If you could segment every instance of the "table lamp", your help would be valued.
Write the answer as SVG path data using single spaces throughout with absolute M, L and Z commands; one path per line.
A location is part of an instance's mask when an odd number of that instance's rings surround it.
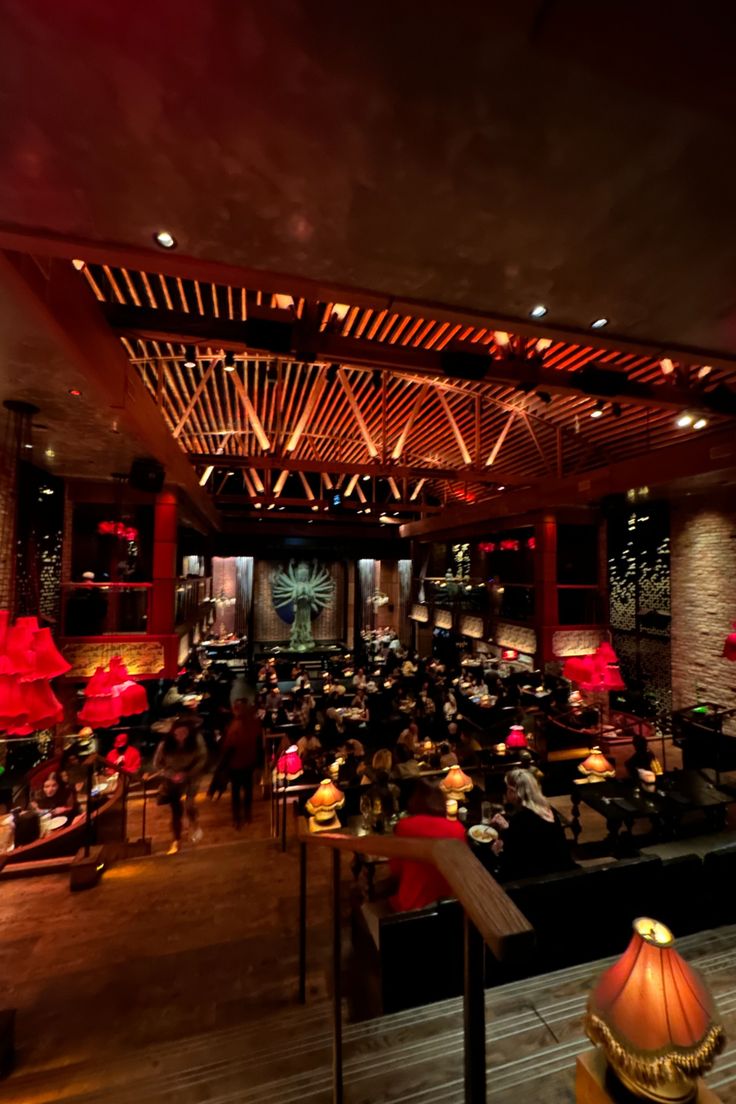
M 277 760 L 275 774 L 280 783 L 295 781 L 303 772 L 303 766 L 296 745 L 290 745 Z
M 472 779 L 464 773 L 459 765 L 454 765 L 448 768 L 447 772 L 440 783 L 440 788 L 446 798 L 453 798 L 457 800 L 461 800 L 464 794 L 472 790 L 473 786 Z
M 345 795 L 329 778 L 323 780 L 307 802 L 305 808 L 310 815 L 309 824 L 309 832 L 317 832 L 336 829 L 340 827 L 339 821 L 336 815 L 336 810 L 345 804 Z
M 591 751 L 589 755 L 578 765 L 578 771 L 587 776 L 589 781 L 601 781 L 606 778 L 615 778 L 615 768 L 611 766 L 610 762 L 602 753 L 599 747 L 595 746 Z
M 518 725 L 512 725 L 506 739 L 506 748 L 516 750 L 527 747 L 527 739 L 522 726 Z
M 666 926 L 651 918 L 637 918 L 633 924 L 634 934 L 624 955 L 601 976 L 589 999 L 584 1028 L 592 1042 L 602 1048 L 613 1071 L 626 1088 L 645 1099 L 672 1104 L 681 1104 L 694 1099 L 698 1090 L 697 1078 L 710 1068 L 725 1041 L 724 1029 L 716 1020 L 712 997 L 698 973 L 685 962 L 674 948 L 674 937 Z

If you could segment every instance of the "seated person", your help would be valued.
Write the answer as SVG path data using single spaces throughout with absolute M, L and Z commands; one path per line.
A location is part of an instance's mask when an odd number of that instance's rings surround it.
M 465 830 L 461 824 L 447 819 L 445 800 L 438 787 L 423 779 L 417 782 L 408 804 L 409 815 L 398 822 L 395 832 L 396 838 L 452 838 L 465 841 Z M 440 899 L 452 895 L 448 885 L 436 868 L 426 863 L 404 860 L 391 860 L 390 867 L 392 875 L 398 879 L 398 887 L 390 900 L 391 907 L 398 912 L 423 908 Z
M 406 748 L 413 753 L 417 750 L 420 740 L 420 734 L 419 727 L 416 721 L 412 719 L 408 724 L 401 732 L 397 740 L 398 745 Z
M 353 686 L 358 689 L 367 687 L 368 680 L 364 668 L 360 667 L 353 676 L 352 681 Z
M 505 779 L 506 787 L 505 802 L 512 810 L 508 817 L 497 813 L 490 822 L 502 835 L 491 845 L 495 854 L 500 857 L 500 877 L 506 881 L 545 875 L 574 868 L 576 864 L 572 861 L 560 817 L 543 795 L 538 783 L 530 771 L 518 768 L 507 773 Z
M 385 774 L 387 779 L 393 768 L 393 756 L 391 750 L 383 748 L 376 751 L 373 756 L 369 767 L 366 763 L 361 773 L 361 785 L 364 786 L 372 784 L 380 774 Z
M 166 692 L 161 703 L 161 708 L 170 711 L 178 711 L 183 703 L 185 697 L 190 691 L 190 676 L 185 672 L 179 676 L 177 680 Z
M 418 762 L 415 758 L 413 750 L 408 747 L 404 744 L 398 743 L 396 750 L 396 765 L 393 772 L 394 777 L 401 779 L 411 778 L 420 776 L 421 770 Z
M 462 766 L 473 766 L 478 764 L 478 754 L 481 750 L 481 746 L 478 740 L 466 728 L 461 728 L 459 732 L 458 741 L 456 752 L 459 764 Z
M 662 768 L 654 753 L 649 747 L 646 737 L 639 732 L 632 739 L 634 754 L 625 761 L 625 766 L 630 779 L 638 784 L 643 781 L 652 782 L 651 775 L 662 775 Z
M 67 826 L 79 814 L 79 806 L 76 792 L 72 785 L 64 782 L 58 772 L 51 772 L 43 781 L 42 789 L 34 794 L 30 806 L 40 812 L 49 811 L 55 816 L 65 816 Z
M 368 708 L 365 688 L 359 688 L 352 700 L 351 704 L 351 708 L 360 711 L 363 723 L 367 723 L 369 719 L 369 712 Z
M 458 760 L 457 756 L 448 742 L 442 742 L 439 747 L 439 762 L 440 768 L 445 769 L 458 764 Z
M 123 771 L 128 774 L 136 774 L 141 768 L 141 756 L 137 749 L 130 744 L 128 733 L 122 732 L 116 735 L 113 748 L 109 751 L 106 757 L 106 762 L 116 770 Z
M 85 789 L 87 781 L 88 766 L 81 758 L 78 746 L 73 744 L 63 752 L 58 771 L 60 782 L 79 793 Z

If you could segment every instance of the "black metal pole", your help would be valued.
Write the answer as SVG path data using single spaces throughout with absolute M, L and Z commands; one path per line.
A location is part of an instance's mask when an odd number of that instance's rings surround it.
M 286 818 L 287 804 L 288 782 L 286 775 L 284 777 L 281 816 L 281 848 L 282 852 L 286 852 Z
M 341 912 L 340 889 L 340 851 L 336 848 L 333 852 L 332 874 L 333 886 L 333 1042 L 333 1104 L 342 1104 L 343 1100 L 342 1037 L 342 999 L 341 952 Z
M 466 1104 L 486 1104 L 486 1042 L 485 1019 L 484 956 L 483 938 L 466 914 L 464 920 L 464 1044 L 465 1098 Z
M 92 837 L 92 810 L 91 806 L 93 782 L 93 765 L 89 764 L 87 770 L 86 793 L 87 802 L 86 809 L 85 836 L 85 857 L 89 857 Z
M 307 850 L 306 845 L 303 841 L 300 845 L 300 878 L 299 901 L 299 990 L 298 999 L 303 1005 L 306 1001 L 306 935 L 307 913 Z

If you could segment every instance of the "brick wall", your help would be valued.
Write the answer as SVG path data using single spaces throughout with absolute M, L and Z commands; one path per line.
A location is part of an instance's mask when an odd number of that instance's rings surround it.
M 14 546 L 14 524 L 16 501 L 16 492 L 15 465 L 8 462 L 0 468 L 0 609 L 11 609 L 14 578 L 15 551 Z
M 736 664 L 721 657 L 724 640 L 736 618 L 736 506 L 732 495 L 730 500 L 685 498 L 672 505 L 671 520 L 672 683 L 674 709 L 693 704 L 697 697 L 728 707 L 736 707 Z

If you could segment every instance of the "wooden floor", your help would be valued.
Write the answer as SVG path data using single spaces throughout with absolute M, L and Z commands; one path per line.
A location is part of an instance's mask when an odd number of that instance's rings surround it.
M 320 1104 L 330 1098 L 329 909 L 328 856 L 316 851 L 310 860 L 308 1004 L 296 1005 L 298 861 L 294 846 L 284 856 L 268 837 L 266 806 L 260 804 L 255 824 L 238 834 L 230 826 L 227 806 L 203 802 L 204 841 L 171 858 L 162 853 L 121 863 L 108 870 L 96 890 L 71 895 L 66 876 L 56 874 L 30 880 L 0 881 L 0 1007 L 17 1007 L 18 1069 L 0 1089 L 0 1099 L 11 1104 L 91 1104 L 98 1101 L 113 1104 L 256 1104 Z M 595 963 L 488 991 L 489 1099 L 507 1104 L 523 1097 L 548 1104 L 573 1100 L 574 1059 L 587 1046 L 580 1023 L 588 992 L 603 963 Z M 347 1103 L 453 1101 L 462 1099 L 462 1022 L 460 1002 L 454 1001 L 346 1027 L 345 1076 Z M 680 940 L 681 951 L 706 973 L 735 1045 L 721 1058 L 709 1081 L 727 1104 L 736 1104 L 736 929 L 721 929 Z M 165 808 L 157 810 L 157 849 L 168 843 Z M 603 829 L 593 816 L 583 821 L 583 838 Z

